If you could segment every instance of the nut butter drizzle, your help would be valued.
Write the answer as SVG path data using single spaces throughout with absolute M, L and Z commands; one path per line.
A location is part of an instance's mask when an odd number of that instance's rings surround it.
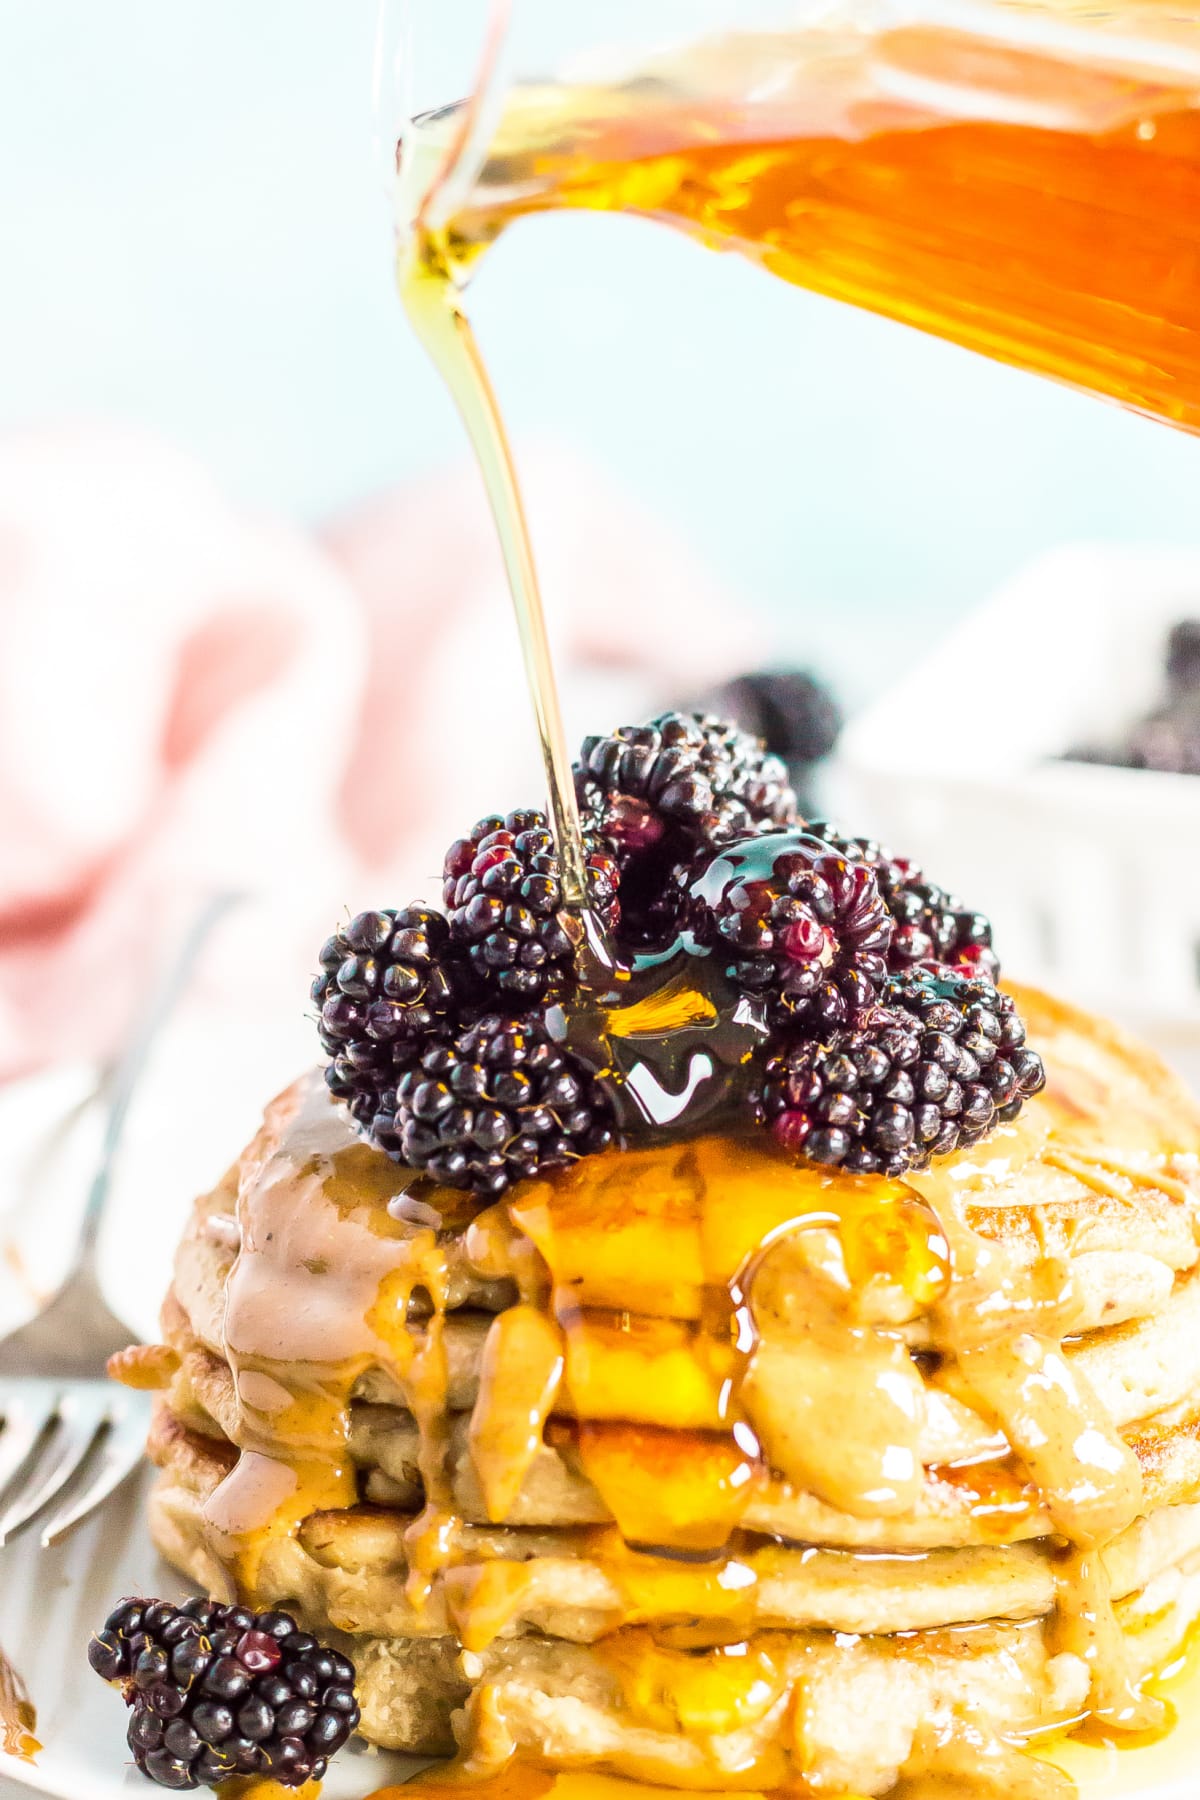
M 942 1378 L 985 1418 L 993 1420 L 1037 1489 L 1054 1528 L 1071 1548 L 1057 1568 L 1057 1647 L 1080 1656 L 1092 1676 L 1091 1713 L 1121 1729 L 1153 1730 L 1164 1722 L 1162 1703 L 1138 1692 L 1127 1668 L 1123 1641 L 1104 1578 L 1099 1550 L 1133 1522 L 1142 1510 L 1142 1482 L 1139 1464 L 1112 1424 L 1087 1381 L 1063 1356 L 1062 1341 L 1077 1324 L 1078 1309 L 1068 1268 L 1051 1258 L 1021 1270 L 1004 1246 L 986 1241 L 971 1229 L 966 1215 L 972 1186 L 984 1162 L 1003 1165 L 1003 1130 L 984 1146 L 982 1158 L 958 1157 L 915 1182 L 938 1216 L 950 1248 L 952 1278 L 934 1311 L 935 1341 L 952 1359 Z
M 283 1094 L 269 1109 L 262 1130 L 241 1161 L 238 1198 L 240 1249 L 228 1278 L 223 1333 L 236 1396 L 238 1462 L 205 1505 L 209 1545 L 233 1571 L 242 1594 L 255 1595 L 262 1560 L 274 1538 L 290 1535 L 311 1512 L 355 1505 L 358 1479 L 349 1455 L 349 1406 L 356 1385 L 367 1369 L 384 1368 L 404 1391 L 421 1430 L 421 1470 L 428 1502 L 409 1543 L 413 1591 L 419 1598 L 452 1543 L 455 1522 L 446 1505 L 445 1255 L 433 1228 L 393 1217 L 387 1206 L 415 1180 L 361 1141 L 315 1074 Z M 408 1318 L 417 1289 L 428 1299 L 429 1315 L 421 1325 Z

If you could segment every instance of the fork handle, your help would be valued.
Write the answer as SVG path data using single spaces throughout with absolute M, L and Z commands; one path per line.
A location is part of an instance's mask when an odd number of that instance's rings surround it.
M 109 1067 L 101 1086 L 108 1096 L 100 1155 L 81 1221 L 74 1258 L 67 1280 L 82 1276 L 96 1279 L 96 1262 L 100 1231 L 129 1110 L 155 1042 L 186 988 L 201 949 L 218 921 L 245 896 L 236 890 L 225 890 L 209 897 L 192 917 L 176 949 L 161 969 L 141 1009 L 130 1036 L 118 1059 Z

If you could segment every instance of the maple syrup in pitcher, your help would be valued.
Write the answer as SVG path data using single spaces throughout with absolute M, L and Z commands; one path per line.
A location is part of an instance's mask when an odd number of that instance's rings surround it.
M 529 680 L 568 906 L 577 919 L 581 981 L 597 1039 L 633 1047 L 617 1069 L 632 1105 L 638 1101 L 638 1046 L 649 1037 L 678 1042 L 679 1023 L 703 1022 L 704 970 L 681 985 L 676 967 L 615 972 L 587 906 L 586 862 L 536 576 L 511 453 L 463 301 L 479 256 L 515 218 L 556 208 L 626 212 L 674 224 L 712 247 L 736 249 L 789 281 L 921 328 L 1024 369 L 1041 372 L 1188 429 L 1200 432 L 1200 7 L 1162 11 L 1151 0 L 1120 13 L 1061 4 L 965 5 L 935 21 L 912 9 L 849 9 L 788 31 L 732 34 L 643 64 L 622 81 L 512 86 L 481 155 L 467 149 L 481 135 L 473 101 L 415 120 L 401 148 L 399 284 L 407 312 L 458 404 L 475 449 L 498 528 Z M 517 1767 L 483 1785 L 508 1800 L 554 1791 L 594 1800 L 631 1786 L 593 1772 L 557 1776 Z M 737 1045 L 712 1076 L 730 1082 L 738 1062 Z
M 847 8 L 793 29 L 731 34 L 651 59 L 612 83 L 517 84 L 508 91 L 483 154 L 469 148 L 481 131 L 473 100 L 414 120 L 398 152 L 399 282 L 407 312 L 463 414 L 486 483 L 515 605 L 570 907 L 584 909 L 584 856 L 534 565 L 511 453 L 462 299 L 479 256 L 517 217 L 559 208 L 635 214 L 679 227 L 712 247 L 738 250 L 789 281 L 900 320 L 1030 371 L 1041 372 L 1180 426 L 1200 432 L 1200 6 L 1143 0 L 1117 10 L 1058 0 L 1038 5 L 967 4 L 936 19 L 918 7 Z

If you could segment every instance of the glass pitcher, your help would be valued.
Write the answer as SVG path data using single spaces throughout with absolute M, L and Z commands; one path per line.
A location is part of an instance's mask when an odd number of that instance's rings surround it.
M 785 279 L 1200 432 L 1200 0 L 1099 6 L 1072 0 L 806 0 L 640 1 L 632 32 L 621 34 L 620 6 L 500 0 L 478 8 L 468 98 L 418 110 L 393 75 L 431 67 L 414 32 L 434 21 L 384 0 L 379 63 L 383 116 L 395 122 L 400 237 L 437 239 L 447 267 L 464 283 L 480 253 L 514 218 L 558 207 L 629 212 L 677 226 L 711 247 L 738 250 Z

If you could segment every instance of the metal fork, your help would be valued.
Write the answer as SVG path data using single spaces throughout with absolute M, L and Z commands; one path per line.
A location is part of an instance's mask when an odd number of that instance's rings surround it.
M 89 1193 L 69 1275 L 50 1302 L 37 1316 L 0 1343 L 0 1546 L 57 1500 L 40 1533 L 43 1548 L 55 1544 L 101 1504 L 133 1470 L 141 1459 L 149 1413 L 149 1396 L 123 1389 L 101 1377 L 109 1355 L 130 1345 L 131 1331 L 109 1308 L 100 1289 L 97 1260 L 100 1231 L 130 1105 L 157 1037 L 181 996 L 203 941 L 237 896 L 225 893 L 209 900 L 196 915 L 152 991 L 142 1016 L 106 1084 L 107 1106 L 101 1155 Z

